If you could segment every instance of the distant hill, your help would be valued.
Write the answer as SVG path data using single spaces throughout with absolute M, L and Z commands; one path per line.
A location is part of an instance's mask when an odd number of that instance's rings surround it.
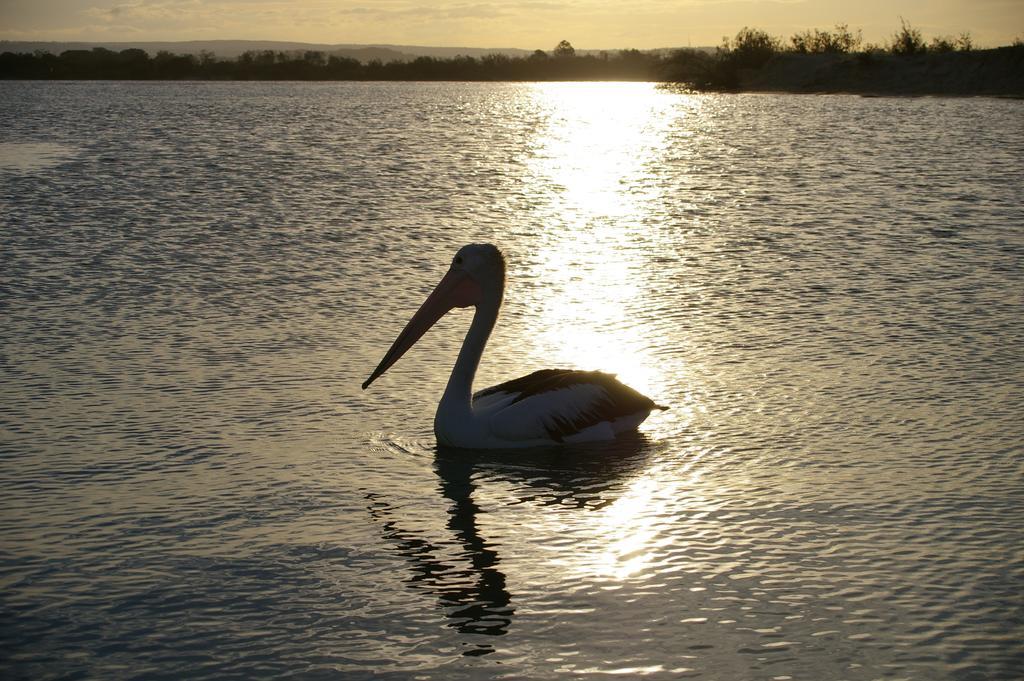
M 409 60 L 421 56 L 448 58 L 460 55 L 477 57 L 498 53 L 510 56 L 524 56 L 530 54 L 531 50 L 511 48 L 430 47 L 426 46 L 331 44 L 271 41 L 210 40 L 206 41 L 163 42 L 144 41 L 132 42 L 46 42 L 0 41 L 0 53 L 6 52 L 31 54 L 40 51 L 58 55 L 67 50 L 79 50 L 100 47 L 115 51 L 130 49 L 141 49 L 152 55 L 165 51 L 175 54 L 198 54 L 202 52 L 210 52 L 221 58 L 233 59 L 248 51 L 302 52 L 307 51 L 319 51 L 342 57 L 353 58 L 365 63 L 375 59 L 385 62 Z

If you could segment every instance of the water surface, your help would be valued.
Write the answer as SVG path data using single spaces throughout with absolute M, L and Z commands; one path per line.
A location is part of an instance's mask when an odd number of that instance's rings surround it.
M 5 678 L 439 678 L 1014 679 L 1024 667 L 1024 465 L 1024 102 L 1006 100 L 686 95 L 644 84 L 80 83 L 0 83 L 0 664 Z M 478 376 L 480 387 L 545 367 L 601 368 L 672 408 L 649 418 L 639 436 L 612 444 L 509 455 L 437 451 L 431 432 L 432 415 L 470 317 L 453 313 L 366 393 L 359 387 L 463 242 L 497 242 L 510 261 L 506 305 Z

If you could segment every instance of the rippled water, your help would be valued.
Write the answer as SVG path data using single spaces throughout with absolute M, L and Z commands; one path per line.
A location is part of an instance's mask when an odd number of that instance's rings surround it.
M 0 82 L 0 438 L 0 671 L 5 678 L 462 678 L 941 679 L 1014 679 L 1024 667 L 1024 102 L 1004 100 L 685 95 L 642 84 L 181 84 Z M 506 306 L 481 368 L 480 387 L 549 365 L 607 369 L 672 410 L 651 416 L 638 438 L 597 446 L 505 455 L 435 450 L 430 423 L 469 316 L 453 313 L 365 394 L 358 388 L 463 242 L 499 243 L 511 266 Z

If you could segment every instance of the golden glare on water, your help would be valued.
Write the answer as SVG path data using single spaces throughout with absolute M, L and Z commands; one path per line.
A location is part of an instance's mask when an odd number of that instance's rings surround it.
M 687 383 L 686 365 L 677 360 L 668 365 L 656 352 L 668 342 L 681 346 L 682 338 L 667 339 L 649 311 L 651 252 L 670 253 L 666 230 L 655 229 L 661 219 L 653 212 L 664 203 L 659 179 L 680 129 L 693 125 L 687 118 L 701 115 L 702 99 L 663 91 L 647 83 L 539 84 L 531 92 L 537 106 L 546 111 L 547 126 L 537 132 L 528 165 L 529 191 L 547 204 L 538 211 L 552 222 L 516 276 L 515 303 L 528 307 L 529 328 L 517 329 L 529 358 L 553 366 L 606 371 L 617 375 L 624 383 L 658 400 L 670 392 L 669 386 Z M 664 532 L 659 506 L 666 497 L 688 497 L 699 506 L 699 473 L 680 477 L 677 462 L 674 470 L 648 469 L 625 482 L 623 494 L 596 514 L 587 539 L 577 543 L 571 561 L 556 566 L 570 573 L 618 584 L 649 573 L 671 535 Z M 657 440 L 659 431 L 685 419 L 694 404 L 673 404 L 671 411 L 653 414 L 642 429 Z M 700 453 L 692 451 L 687 469 L 700 460 Z M 557 515 L 535 520 L 559 524 Z
M 627 482 L 623 493 L 595 515 L 590 542 L 582 542 L 570 566 L 573 572 L 616 582 L 621 582 L 650 572 L 668 549 L 682 550 L 679 539 L 664 531 L 665 518 L 662 511 L 669 501 L 680 511 L 687 514 L 707 514 L 716 506 L 704 492 L 700 464 L 704 454 L 695 450 L 684 462 L 668 466 L 660 464 L 651 467 Z M 667 568 L 661 564 L 656 570 L 663 573 Z M 684 569 L 687 565 L 680 563 L 674 569 Z
M 666 134 L 674 102 L 650 83 L 584 84 L 539 85 L 533 94 L 548 113 L 549 126 L 536 142 L 533 171 L 545 182 L 559 189 L 561 206 L 578 227 L 587 227 L 594 217 L 633 219 L 641 208 L 641 196 L 632 192 L 642 184 L 645 165 L 659 156 L 666 142 Z
M 536 324 L 528 336 L 536 357 L 542 357 L 548 364 L 614 373 L 627 384 L 649 395 L 665 383 L 651 350 L 653 330 L 629 315 L 645 292 L 651 242 L 658 237 L 647 226 L 652 221 L 648 212 L 660 190 L 654 178 L 668 148 L 671 131 L 678 118 L 695 114 L 701 100 L 664 92 L 650 83 L 540 84 L 531 92 L 538 105 L 547 111 L 547 127 L 537 136 L 530 161 L 531 192 L 547 201 L 546 211 L 558 228 L 547 229 L 523 276 L 543 283 L 520 293 L 533 312 Z
M 656 524 L 659 515 L 650 508 L 652 501 L 656 496 L 658 481 L 656 476 L 647 473 L 633 481 L 625 493 L 601 512 L 596 524 L 596 536 L 602 540 L 588 558 L 577 563 L 578 569 L 621 581 L 633 575 L 645 572 L 652 562 L 659 533 Z
M 649 164 L 659 159 L 667 145 L 669 132 L 675 116 L 682 111 L 679 96 L 664 92 L 651 83 L 560 83 L 538 85 L 531 93 L 539 106 L 547 111 L 547 128 L 535 139 L 532 169 L 540 189 L 555 188 L 558 206 L 573 226 L 588 228 L 596 218 L 619 219 L 633 223 L 643 210 L 645 180 Z

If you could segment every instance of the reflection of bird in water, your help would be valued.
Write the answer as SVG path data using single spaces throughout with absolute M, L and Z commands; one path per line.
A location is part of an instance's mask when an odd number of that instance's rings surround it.
M 452 502 L 447 525 L 457 538 L 471 567 L 461 570 L 447 557 L 443 543 L 434 543 L 399 525 L 399 521 L 391 517 L 391 507 L 378 494 L 368 493 L 370 515 L 383 523 L 385 539 L 396 543 L 400 552 L 410 563 L 413 575 L 407 582 L 415 589 L 424 589 L 434 594 L 451 622 L 450 626 L 465 634 L 496 636 L 506 633 L 514 613 L 504 574 L 498 568 L 498 554 L 479 536 L 475 519 L 480 510 L 472 498 L 471 464 L 438 462 L 437 470 L 441 478 L 441 492 Z M 462 654 L 469 656 L 480 656 L 494 651 L 493 645 L 478 640 Z
M 479 636 L 499 636 L 507 633 L 515 614 L 514 600 L 500 566 L 499 547 L 485 540 L 478 531 L 478 516 L 484 512 L 472 497 L 480 481 L 513 484 L 518 502 L 593 512 L 615 500 L 621 480 L 639 473 L 652 452 L 649 442 L 640 434 L 611 442 L 565 448 L 537 448 L 513 461 L 496 453 L 440 447 L 433 463 L 442 496 L 449 501 L 447 525 L 461 550 L 453 555 L 451 540 L 426 538 L 422 533 L 403 526 L 399 512 L 378 492 L 367 493 L 369 514 L 382 525 L 384 539 L 394 545 L 411 570 L 408 587 L 434 595 L 453 628 L 467 636 L 464 656 L 479 656 L 494 652 L 494 646 Z
M 460 248 L 447 273 L 400 334 L 380 363 L 363 385 L 364 389 L 398 360 L 433 324 L 454 307 L 476 307 L 475 313 L 435 416 L 434 429 L 439 444 L 465 448 L 514 448 L 611 439 L 622 433 L 634 431 L 653 409 L 664 409 L 645 396 L 623 384 L 609 374 L 571 370 L 542 370 L 472 394 L 472 385 L 484 348 L 497 319 L 504 292 L 505 262 L 500 250 L 489 244 L 472 244 Z

